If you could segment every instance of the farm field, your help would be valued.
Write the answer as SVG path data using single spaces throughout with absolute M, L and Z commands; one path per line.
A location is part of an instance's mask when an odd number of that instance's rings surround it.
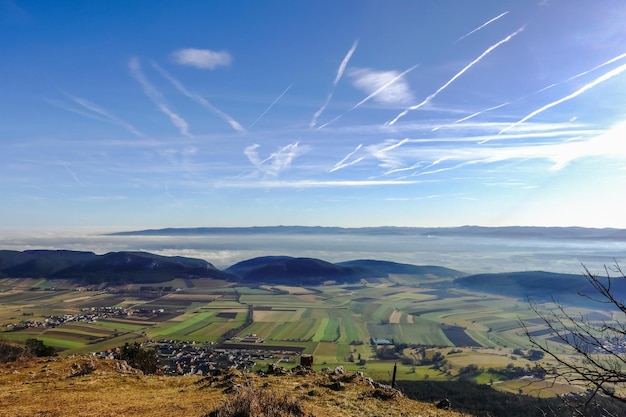
M 23 340 L 34 337 L 68 354 L 104 350 L 131 341 L 168 339 L 217 342 L 229 339 L 236 343 L 243 338 L 253 335 L 271 345 L 299 347 L 306 353 L 314 355 L 316 367 L 341 365 L 352 370 L 361 370 L 378 379 L 387 379 L 394 363 L 382 359 L 374 352 L 387 346 L 373 346 L 374 339 L 397 346 L 424 346 L 446 355 L 448 366 L 445 373 L 417 363 L 399 364 L 398 378 L 411 380 L 432 379 L 450 379 L 462 368 L 472 363 L 480 368 L 532 365 L 529 361 L 511 356 L 513 348 L 527 349 L 531 347 L 518 321 L 525 320 L 534 336 L 548 338 L 549 334 L 524 300 L 451 289 L 428 282 L 419 285 L 409 277 L 397 276 L 393 280 L 357 285 L 332 285 L 310 288 L 283 286 L 244 287 L 217 280 L 179 280 L 161 285 L 172 287 L 168 292 L 125 287 L 107 290 L 77 288 L 66 282 L 20 279 L 0 279 L 0 339 Z M 73 319 L 53 327 L 40 325 L 53 316 L 79 316 L 86 313 L 97 314 L 91 319 Z M 25 322 L 40 324 L 15 330 L 14 326 Z M 117 315 L 104 315 L 106 309 L 117 309 Z M 611 317 L 601 312 L 595 312 L 598 320 Z M 453 348 L 461 348 L 463 353 L 447 354 Z M 481 380 L 494 379 L 486 374 Z

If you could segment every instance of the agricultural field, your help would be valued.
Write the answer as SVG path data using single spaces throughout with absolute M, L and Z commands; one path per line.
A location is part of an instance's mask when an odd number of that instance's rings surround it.
M 415 363 L 399 363 L 398 378 L 411 380 L 432 379 L 448 379 L 470 363 L 484 369 L 491 367 L 504 367 L 513 362 L 518 366 L 530 362 L 510 355 L 513 349 L 530 349 L 529 341 L 519 325 L 522 319 L 535 337 L 548 338 L 549 333 L 524 300 L 453 289 L 427 282 L 418 285 L 407 276 L 396 276 L 392 279 L 356 285 L 331 285 L 309 288 L 282 286 L 243 287 L 222 281 L 205 279 L 181 280 L 160 284 L 160 289 L 129 286 L 108 290 L 78 288 L 67 282 L 20 279 L 0 279 L 0 339 L 23 340 L 34 337 L 66 353 L 83 353 L 107 349 L 131 341 L 164 339 L 220 342 L 231 338 L 233 343 L 252 335 L 270 345 L 298 347 L 305 353 L 314 355 L 316 367 L 341 365 L 351 370 L 361 370 L 374 377 L 387 380 L 395 361 L 383 360 L 375 351 L 384 347 L 371 345 L 373 339 L 386 341 L 391 345 L 424 346 L 442 353 L 447 359 L 447 368 L 443 371 Z M 42 324 L 52 316 L 76 317 L 87 313 L 97 314 L 90 319 L 75 319 L 53 326 L 36 325 L 15 330 L 15 325 L 26 322 Z M 611 319 L 605 312 L 583 312 L 595 320 Z M 485 371 L 477 380 L 488 381 L 495 379 Z M 461 348 L 462 353 L 448 354 L 452 348 Z M 102 313 L 116 308 L 116 315 Z

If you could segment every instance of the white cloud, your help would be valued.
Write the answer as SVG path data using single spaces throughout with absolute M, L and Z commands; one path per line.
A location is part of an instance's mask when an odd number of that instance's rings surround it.
M 206 49 L 201 49 L 187 48 L 174 51 L 171 55 L 171 59 L 178 64 L 190 66 L 202 69 L 214 69 L 221 66 L 229 66 L 232 60 L 231 55 L 225 51 L 218 52 Z
M 371 157 L 377 160 L 379 167 L 386 169 L 385 175 L 415 171 L 412 175 L 433 174 L 457 169 L 473 164 L 488 164 L 516 160 L 543 160 L 552 164 L 548 170 L 559 171 L 573 161 L 584 158 L 597 157 L 619 160 L 626 160 L 626 149 L 621 145 L 622 139 L 626 133 L 626 120 L 603 132 L 578 130 L 545 131 L 529 132 L 515 136 L 511 135 L 506 141 L 500 141 L 492 146 L 484 144 L 488 139 L 495 139 L 495 136 L 471 136 L 467 138 L 448 137 L 447 139 L 420 139 L 386 140 L 380 143 L 369 145 L 365 149 Z M 441 146 L 442 140 L 455 145 Z
M 258 154 L 259 144 L 254 144 L 249 146 L 244 149 L 244 153 L 255 167 L 261 171 L 271 175 L 276 175 L 290 167 L 293 160 L 298 156 L 304 153 L 308 150 L 306 146 L 300 146 L 298 142 L 286 145 L 262 160 L 261 159 Z
M 397 71 L 378 71 L 367 68 L 350 69 L 348 76 L 352 79 L 353 86 L 369 95 L 376 101 L 387 104 L 405 104 L 414 100 L 413 94 L 405 79 L 399 75 L 402 75 Z

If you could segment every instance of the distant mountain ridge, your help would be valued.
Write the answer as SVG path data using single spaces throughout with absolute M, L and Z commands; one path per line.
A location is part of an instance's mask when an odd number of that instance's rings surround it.
M 555 239 L 591 239 L 626 240 L 626 229 L 610 228 L 552 227 L 518 226 L 496 227 L 471 226 L 449 227 L 398 227 L 388 226 L 355 228 L 308 226 L 258 226 L 254 227 L 212 227 L 152 229 L 133 231 L 124 231 L 107 234 L 111 236 L 186 236 L 220 234 L 228 235 L 265 234 L 313 234 L 317 235 L 328 234 L 409 235 L 438 236 L 463 236 L 505 238 L 509 237 L 522 238 L 536 238 L 547 237 Z
M 422 266 L 369 259 L 353 260 L 334 264 L 320 259 L 283 256 L 265 256 L 239 262 L 223 270 L 219 270 L 205 260 L 175 256 L 162 256 L 144 252 L 112 252 L 101 255 L 89 252 L 62 250 L 32 250 L 22 251 L 0 250 L 0 278 L 36 278 L 72 280 L 80 284 L 116 285 L 134 283 L 160 283 L 179 278 L 195 278 L 220 279 L 242 284 L 255 285 L 265 284 L 274 285 L 309 286 L 322 285 L 330 281 L 341 284 L 386 279 L 396 275 L 411 276 L 417 285 L 427 285 L 432 288 L 458 288 L 524 299 L 529 298 L 549 301 L 553 296 L 564 303 L 581 305 L 589 300 L 580 294 L 593 294 L 593 290 L 583 275 L 565 274 L 537 271 L 479 274 L 469 275 L 460 271 L 439 266 Z M 613 287 L 616 295 L 626 297 L 626 280 L 614 280 Z

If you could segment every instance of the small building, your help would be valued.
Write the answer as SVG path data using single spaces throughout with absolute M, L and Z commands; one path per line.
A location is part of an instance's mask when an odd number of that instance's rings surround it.
M 251 334 L 241 339 L 240 342 L 245 343 L 263 343 L 264 341 L 263 339 L 256 336 L 256 334 Z
M 313 355 L 309 354 L 302 354 L 300 358 L 300 365 L 306 367 L 312 367 L 313 365 Z

